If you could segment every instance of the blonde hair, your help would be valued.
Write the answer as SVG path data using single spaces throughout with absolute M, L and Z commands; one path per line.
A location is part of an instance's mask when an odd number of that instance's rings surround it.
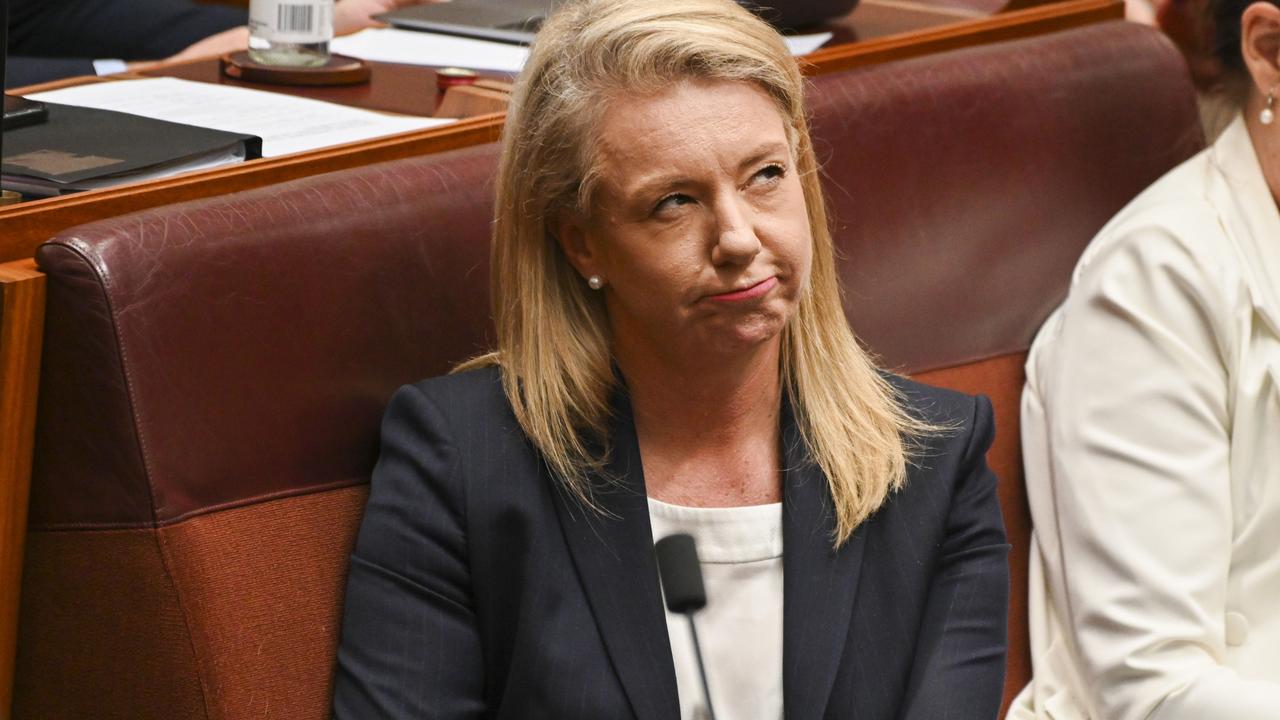
M 496 351 L 463 364 L 459 369 L 499 364 L 506 395 L 522 428 L 568 491 L 594 508 L 589 474 L 601 471 L 607 459 L 610 400 L 617 381 L 612 364 L 608 320 L 599 294 L 589 291 L 569 263 L 548 228 L 560 209 L 589 210 L 595 177 L 595 131 L 608 99 L 620 93 L 655 93 L 675 81 L 690 79 L 751 82 L 769 94 L 789 128 L 807 207 L 813 242 L 812 276 L 782 337 L 781 379 L 809 453 L 828 478 L 836 512 L 838 546 L 905 481 L 911 439 L 933 428 L 906 413 L 900 399 L 852 335 L 843 311 L 833 248 L 803 104 L 804 79 L 779 34 L 730 0 L 583 0 L 562 6 L 541 28 L 516 87 L 504 130 L 493 235 L 491 293 L 497 337 Z

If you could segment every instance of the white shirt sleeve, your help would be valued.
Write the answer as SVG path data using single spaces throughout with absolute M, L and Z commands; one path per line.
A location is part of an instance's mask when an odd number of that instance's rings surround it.
M 1217 224 L 1188 210 L 1180 221 L 1132 226 L 1119 240 L 1097 247 L 1081 269 L 1069 298 L 1032 354 L 1031 369 L 1042 406 L 1050 461 L 1048 479 L 1029 483 L 1029 493 L 1050 493 L 1056 527 L 1036 530 L 1056 533 L 1059 556 L 1046 559 L 1057 584 L 1052 598 L 1080 661 L 1092 716 L 1108 720 L 1274 720 L 1280 717 L 1280 684 L 1246 681 L 1224 663 L 1226 598 L 1232 546 L 1230 373 L 1240 328 L 1247 326 L 1245 289 L 1225 247 L 1208 253 L 1180 238 L 1169 227 L 1215 228 Z

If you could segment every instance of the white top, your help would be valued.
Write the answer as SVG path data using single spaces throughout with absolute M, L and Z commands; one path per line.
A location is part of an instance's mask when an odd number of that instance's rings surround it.
M 1280 217 L 1242 120 L 1238 117 L 1215 144 L 1154 184 L 1102 230 L 1079 261 L 1066 302 L 1049 318 L 1029 353 L 1022 414 L 1026 482 L 1034 524 L 1029 599 L 1034 681 L 1015 702 L 1009 717 L 1063 720 L 1275 720 L 1280 717 Z
M 649 498 L 651 524 L 655 541 L 678 532 L 695 537 L 708 601 L 706 607 L 694 615 L 717 718 L 735 720 L 781 720 L 783 716 L 782 672 L 783 622 L 782 504 L 721 508 L 697 508 L 671 505 Z M 701 720 L 708 715 L 687 618 L 667 611 L 667 622 L 678 688 L 682 720 Z

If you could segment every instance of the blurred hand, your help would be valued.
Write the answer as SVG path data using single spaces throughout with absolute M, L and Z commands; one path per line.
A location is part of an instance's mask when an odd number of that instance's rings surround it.
M 336 0 L 334 12 L 335 35 L 348 34 L 366 28 L 382 25 L 371 16 L 409 5 L 437 2 L 442 0 Z M 196 42 L 174 55 L 161 61 L 128 62 L 128 68 L 133 71 L 148 69 L 157 65 L 192 60 L 205 57 L 216 57 L 227 53 L 245 50 L 248 46 L 248 27 L 241 26 L 212 35 Z
M 1150 26 L 1156 26 L 1157 3 L 1150 0 L 1125 0 L 1125 18 L 1130 21 Z
M 173 56 L 157 61 L 138 61 L 126 63 L 129 71 L 143 71 L 162 64 L 182 62 L 205 57 L 216 57 L 224 54 L 247 49 L 249 34 L 247 26 L 239 26 L 207 37 L 194 43 Z
M 178 62 L 208 56 L 218 56 L 227 53 L 245 50 L 248 46 L 249 31 L 247 26 L 240 26 L 207 37 L 189 46 L 177 54 L 166 59 L 165 62 Z

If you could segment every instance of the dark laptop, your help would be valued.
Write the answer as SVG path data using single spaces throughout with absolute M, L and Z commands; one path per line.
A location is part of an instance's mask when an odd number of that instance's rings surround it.
M 542 21 L 562 0 L 452 0 L 452 2 L 409 6 L 374 17 L 396 27 L 523 44 L 531 42 Z M 802 29 L 850 13 L 859 0 L 773 0 L 769 2 L 749 2 L 741 0 L 742 4 L 781 29 Z

